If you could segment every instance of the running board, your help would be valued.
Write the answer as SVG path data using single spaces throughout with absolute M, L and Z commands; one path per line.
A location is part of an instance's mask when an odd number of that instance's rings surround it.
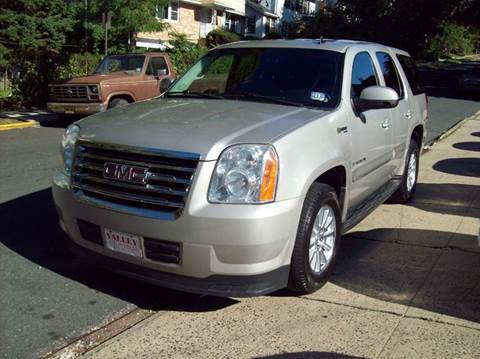
M 366 217 L 372 212 L 380 205 L 384 202 L 397 190 L 400 185 L 401 181 L 401 177 L 399 178 L 394 178 L 388 182 L 377 191 L 372 194 L 367 200 L 357 207 L 351 212 L 348 213 L 347 220 L 343 223 L 342 230 L 342 234 L 344 234 L 353 227 Z

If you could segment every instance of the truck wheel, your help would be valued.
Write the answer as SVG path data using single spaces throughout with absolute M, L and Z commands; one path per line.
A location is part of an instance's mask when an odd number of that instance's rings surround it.
M 114 98 L 109 102 L 108 109 L 114 108 L 117 107 L 121 107 L 129 104 L 129 102 L 124 98 Z
M 419 148 L 417 142 L 413 139 L 411 139 L 408 154 L 406 158 L 405 170 L 402 178 L 400 186 L 396 192 L 392 196 L 392 200 L 397 203 L 407 203 L 413 198 L 416 188 L 418 174 L 419 160 Z
M 325 284 L 331 274 L 340 244 L 341 236 L 341 214 L 339 202 L 335 191 L 331 186 L 319 183 L 314 183 L 307 193 L 303 207 L 299 224 L 291 262 L 289 289 L 305 294 L 314 292 Z

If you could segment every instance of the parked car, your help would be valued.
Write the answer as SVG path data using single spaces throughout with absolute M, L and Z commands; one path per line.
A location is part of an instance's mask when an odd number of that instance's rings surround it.
M 86 118 L 68 127 L 62 141 L 62 166 L 55 174 L 53 192 L 62 228 L 67 234 L 74 250 L 82 256 L 113 271 L 175 289 L 220 296 L 248 296 L 265 294 L 287 286 L 302 293 L 311 293 L 323 285 L 332 271 L 340 246 L 341 236 L 392 195 L 399 202 L 408 202 L 415 193 L 420 152 L 426 136 L 427 105 L 425 93 L 418 81 L 415 64 L 406 52 L 372 43 L 329 40 L 270 40 L 227 44 L 212 50 L 192 67 L 160 98 L 131 105 Z
M 142 100 L 148 99 L 158 96 L 166 90 L 175 77 L 175 71 L 167 53 L 154 53 L 118 55 L 111 55 L 104 58 L 92 75 L 74 78 L 70 80 L 53 82 L 49 85 L 50 97 L 47 107 L 51 112 L 66 114 L 91 114 Z

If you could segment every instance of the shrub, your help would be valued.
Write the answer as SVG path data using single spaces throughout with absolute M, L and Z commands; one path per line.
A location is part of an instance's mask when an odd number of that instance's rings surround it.
M 270 29 L 269 33 L 264 36 L 264 39 L 282 39 L 282 35 L 275 29 Z
M 473 33 L 469 28 L 453 23 L 443 23 L 439 28 L 439 32 L 433 37 L 430 43 L 429 50 L 436 60 L 440 57 L 449 58 L 453 55 L 458 55 L 462 56 L 470 54 L 474 52 L 476 39 Z
M 169 43 L 172 46 L 167 51 L 172 61 L 175 71 L 178 75 L 182 74 L 201 57 L 207 53 L 208 49 L 204 47 L 201 47 L 189 41 L 188 40 L 185 34 L 174 32 L 169 34 L 172 39 Z
M 240 41 L 242 37 L 238 34 L 221 28 L 216 28 L 207 34 L 206 39 L 206 44 L 208 48 L 213 48 L 220 45 L 233 42 Z
M 73 53 L 67 57 L 66 61 L 57 68 L 54 76 L 58 79 L 69 79 L 75 77 L 84 76 L 92 74 L 99 63 L 101 59 L 101 55 L 97 54 L 87 53 Z

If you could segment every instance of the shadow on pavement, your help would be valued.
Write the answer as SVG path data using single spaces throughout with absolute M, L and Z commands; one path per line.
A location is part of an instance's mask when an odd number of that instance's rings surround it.
M 51 118 L 47 120 L 43 121 L 39 121 L 41 127 L 54 128 L 65 128 L 69 126 L 71 124 L 85 117 L 86 116 L 76 115 L 51 115 Z
M 415 196 L 408 205 L 414 207 L 430 212 L 460 216 L 471 216 L 475 215 L 469 211 L 472 205 L 473 201 L 477 200 L 480 207 L 480 186 L 468 184 L 452 183 L 417 183 Z
M 265 356 L 259 357 L 253 357 L 256 359 L 314 359 L 361 359 L 364 357 L 352 356 L 344 354 L 340 354 L 331 352 L 319 352 L 307 351 L 305 352 L 301 352 L 285 353 Z
M 471 151 L 475 151 L 480 152 L 480 142 L 460 142 L 453 145 L 453 147 L 457 149 Z
M 385 241 L 392 240 L 391 229 L 379 229 L 366 232 L 351 233 L 345 238 L 331 282 L 340 287 L 378 300 L 411 306 L 428 311 L 474 322 L 480 322 L 480 288 L 478 284 L 480 280 L 480 253 L 471 253 L 458 250 L 430 248 L 416 245 L 416 240 L 426 236 L 433 238 L 453 235 L 447 232 L 410 229 L 398 229 L 398 235 L 411 243 L 389 243 L 365 239 L 383 237 Z M 464 242 L 476 243 L 476 236 L 461 235 Z
M 472 132 L 471 135 L 472 136 L 476 137 L 480 137 L 480 132 Z
M 437 171 L 456 175 L 472 177 L 480 177 L 480 158 L 450 158 L 448 159 L 440 160 L 434 164 L 432 168 Z
M 5 225 L 0 227 L 0 242 L 13 251 L 32 262 L 51 271 L 109 295 L 134 304 L 142 308 L 154 310 L 165 309 L 192 312 L 202 312 L 218 310 L 237 303 L 234 299 L 212 297 L 195 295 L 162 288 L 128 278 L 106 271 L 86 267 L 74 258 L 67 249 L 63 234 L 58 224 L 50 188 L 49 188 L 0 204 L 0 217 Z

